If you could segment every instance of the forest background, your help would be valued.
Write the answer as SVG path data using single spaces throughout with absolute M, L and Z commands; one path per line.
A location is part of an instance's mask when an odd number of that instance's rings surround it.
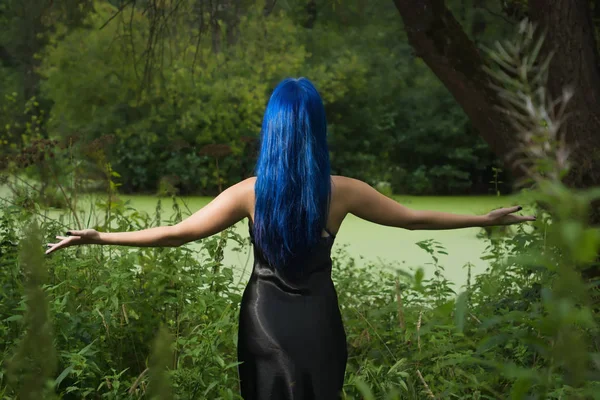
M 395 194 L 449 194 L 490 193 L 494 169 L 503 165 L 473 128 L 459 104 L 411 48 L 394 3 L 365 1 L 329 2 L 280 1 L 257 4 L 252 1 L 180 1 L 96 2 L 30 0 L 3 2 L 0 8 L 0 84 L 0 141 L 3 154 L 17 157 L 25 147 L 39 148 L 34 139 L 52 138 L 64 144 L 80 140 L 87 145 L 88 155 L 101 153 L 119 175 L 122 193 L 166 193 L 210 195 L 252 174 L 262 115 L 269 93 L 277 82 L 288 76 L 306 76 L 314 82 L 324 98 L 329 126 L 332 173 L 354 177 L 375 185 L 384 181 Z M 501 14 L 500 2 L 449 1 L 449 6 L 478 43 L 490 45 L 514 30 L 507 16 Z M 91 156 L 87 169 L 90 180 L 104 175 Z M 510 175 L 501 189 L 510 192 Z M 43 177 L 49 169 L 41 167 L 36 172 Z

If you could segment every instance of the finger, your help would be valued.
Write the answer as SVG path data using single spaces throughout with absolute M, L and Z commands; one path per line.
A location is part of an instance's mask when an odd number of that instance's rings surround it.
M 49 254 L 52 253 L 61 248 L 61 246 L 60 245 L 56 245 L 48 249 L 45 253 L 45 254 Z
M 57 243 L 48 243 L 46 246 L 50 248 L 44 253 L 49 254 L 55 251 L 64 248 L 69 247 L 73 244 L 70 244 L 68 240 L 63 240 Z
M 520 206 L 512 206 L 514 207 L 510 207 L 506 208 L 508 214 L 516 212 L 522 210 L 522 207 Z
M 529 222 L 535 221 L 537 220 L 535 216 L 517 216 L 518 219 L 515 220 L 516 223 Z
M 68 236 L 56 236 L 57 239 L 64 240 L 70 237 Z

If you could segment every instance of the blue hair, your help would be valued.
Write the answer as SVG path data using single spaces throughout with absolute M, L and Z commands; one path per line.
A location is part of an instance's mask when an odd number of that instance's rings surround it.
M 261 131 L 260 150 L 256 166 L 255 201 L 253 232 L 255 244 L 260 248 L 267 262 L 277 268 L 286 268 L 295 259 L 321 240 L 321 232 L 326 227 L 329 210 L 331 190 L 330 163 L 327 141 L 327 123 L 322 99 L 313 84 L 306 78 L 293 79 L 289 78 L 279 83 L 272 93 L 265 112 Z

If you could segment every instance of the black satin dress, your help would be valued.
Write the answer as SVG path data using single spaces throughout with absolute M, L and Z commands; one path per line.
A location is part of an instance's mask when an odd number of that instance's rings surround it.
M 246 400 L 326 400 L 340 399 L 347 359 L 346 337 L 338 304 L 337 295 L 331 277 L 331 249 L 336 236 L 325 230 L 330 236 L 322 237 L 319 243 L 304 257 L 298 260 L 301 268 L 291 269 L 305 272 L 292 276 L 268 265 L 254 241 L 251 222 L 249 221 L 250 238 L 254 246 L 254 261 L 252 274 L 242 297 L 239 322 L 238 347 L 239 373 L 242 397 Z

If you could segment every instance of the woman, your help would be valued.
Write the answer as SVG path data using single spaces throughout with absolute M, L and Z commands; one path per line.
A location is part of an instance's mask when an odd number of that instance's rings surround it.
M 362 181 L 342 176 L 331 176 L 326 134 L 327 128 L 324 108 L 318 92 L 308 79 L 284 79 L 275 89 L 266 108 L 261 135 L 261 147 L 256 169 L 256 175 L 228 188 L 206 206 L 179 224 L 131 232 L 104 233 L 90 229 L 66 232 L 68 236 L 57 236 L 60 242 L 48 245 L 47 253 L 78 244 L 105 244 L 135 246 L 178 246 L 216 234 L 245 218 L 249 219 L 249 231 L 254 248 L 254 268 L 241 302 L 238 348 L 239 370 L 242 396 L 246 399 L 314 399 L 331 400 L 340 396 L 347 358 L 346 339 L 331 275 L 330 251 L 337 231 L 348 213 L 378 224 L 408 229 L 450 229 L 481 226 L 504 225 L 535 220 L 534 217 L 513 215 L 520 207 L 502 208 L 481 216 L 459 215 L 432 211 L 412 210 L 381 194 Z

